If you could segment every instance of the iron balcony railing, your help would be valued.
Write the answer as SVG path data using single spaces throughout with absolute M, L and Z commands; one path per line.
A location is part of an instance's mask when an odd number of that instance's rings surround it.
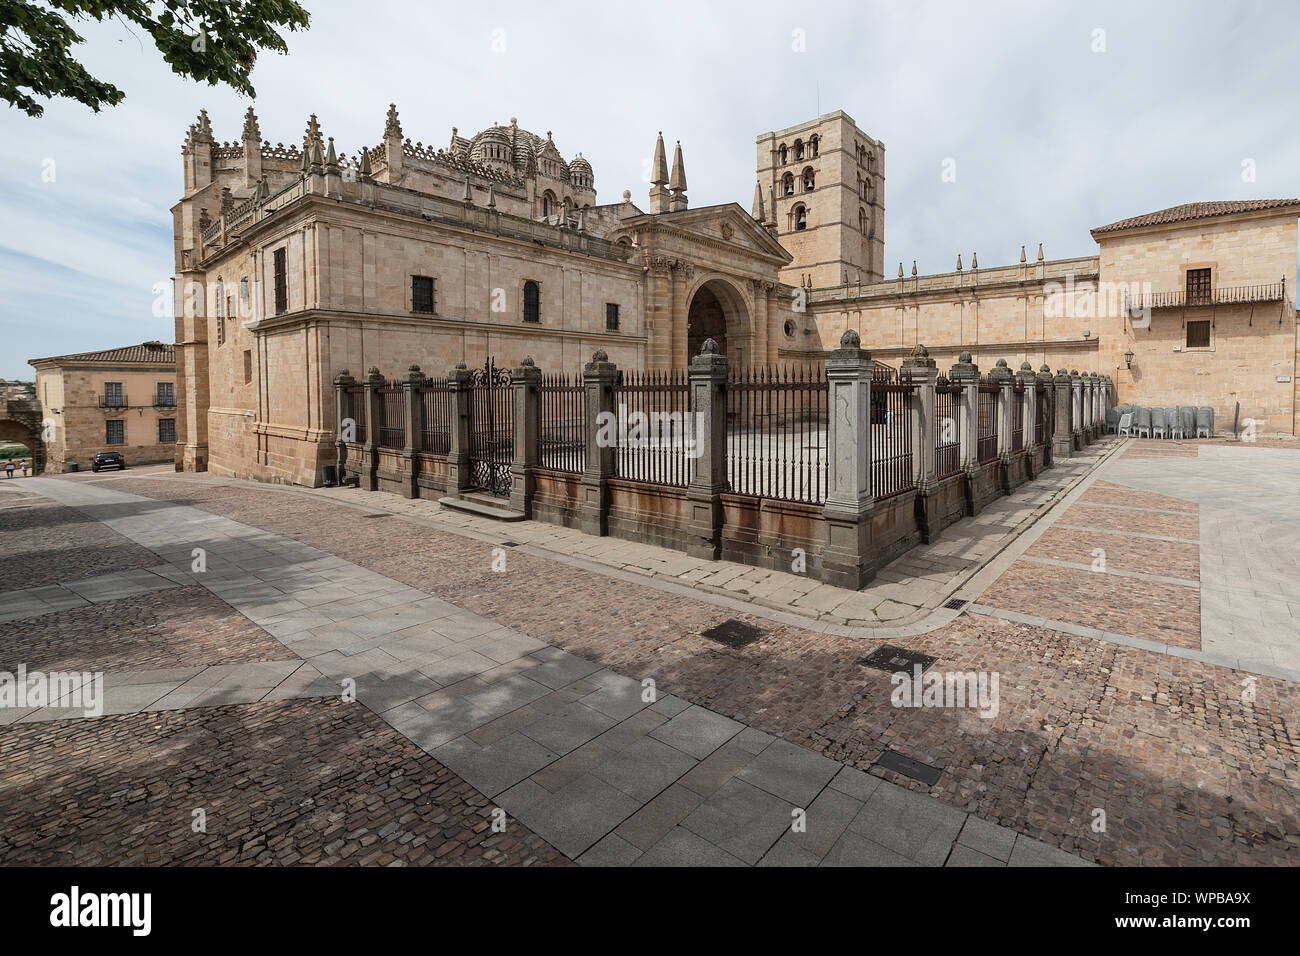
M 1221 286 L 1205 291 L 1192 291 L 1190 295 L 1186 289 L 1131 295 L 1126 291 L 1124 297 L 1126 311 L 1134 313 L 1158 309 L 1171 309 L 1206 306 L 1245 304 L 1284 301 L 1286 296 L 1286 283 L 1284 279 L 1278 283 L 1234 286 Z
M 155 395 L 154 405 L 157 407 L 176 407 L 176 400 L 174 394 L 164 394 L 160 393 Z
M 129 403 L 126 394 L 105 394 L 100 396 L 99 408 L 125 408 Z

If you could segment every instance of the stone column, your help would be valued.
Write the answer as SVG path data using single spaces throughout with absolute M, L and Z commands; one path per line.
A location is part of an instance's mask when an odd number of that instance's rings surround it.
M 1055 403 L 1055 396 L 1053 379 L 1049 366 L 1044 363 L 1036 376 L 1036 380 L 1044 385 L 1042 399 L 1044 404 L 1043 417 L 1044 430 L 1043 441 L 1043 468 L 1052 467 L 1053 461 L 1053 434 Z
M 690 452 L 695 455 L 693 473 L 686 490 L 689 513 L 687 532 L 687 554 L 717 560 L 721 552 L 721 496 L 726 486 L 726 399 L 725 392 L 728 364 L 717 343 L 711 337 L 703 343 L 700 354 L 692 358 L 688 371 L 691 417 L 691 425 L 686 431 L 687 439 L 693 443 Z
M 1094 439 L 1099 440 L 1105 436 L 1105 409 L 1102 378 L 1098 372 L 1094 371 L 1091 376 L 1092 384 L 1093 429 Z
M 958 362 L 950 368 L 949 381 L 954 385 L 959 385 L 962 389 L 957 405 L 957 423 L 960 447 L 959 451 L 961 466 L 965 479 L 965 486 L 968 514 L 975 515 L 974 481 L 979 469 L 978 454 L 978 391 L 980 376 L 979 367 L 972 362 L 970 352 L 964 351 L 959 354 Z
M 403 462 L 401 493 L 404 498 L 415 498 L 419 496 L 418 485 L 418 469 L 415 453 L 419 450 L 423 428 L 423 403 L 420 398 L 419 389 L 425 379 L 418 364 L 411 364 L 402 380 L 403 398 L 405 405 L 405 440 L 402 454 Z
M 989 373 L 988 380 L 998 386 L 998 392 L 995 417 L 999 466 L 999 482 L 1004 494 L 1011 494 L 1013 458 L 1012 439 L 1014 388 L 1014 378 L 1011 373 L 1006 359 L 1001 358 Z
M 939 512 L 938 483 L 935 471 L 935 451 L 938 438 L 936 419 L 936 386 L 938 374 L 936 364 L 923 345 L 917 345 L 900 367 L 900 382 L 914 386 L 909 402 L 909 411 L 916 485 L 915 512 L 919 532 L 924 543 L 930 543 L 938 538 L 941 530 L 941 516 Z
M 541 374 L 531 356 L 526 356 L 518 367 L 511 370 L 513 414 L 514 447 L 511 472 L 510 508 L 530 518 L 536 479 L 534 473 L 539 461 L 539 389 Z
M 356 382 L 347 369 L 341 369 L 334 378 L 335 393 L 336 453 L 336 466 L 339 486 L 345 484 L 347 448 L 343 423 L 348 409 L 347 388 Z M 355 438 L 355 426 L 351 435 Z
M 1104 424 L 1106 415 L 1114 406 L 1114 384 L 1109 374 L 1101 375 L 1101 398 L 1102 420 Z
M 603 536 L 608 534 L 609 491 L 608 478 L 613 474 L 615 449 L 618 439 L 617 424 L 602 430 L 602 422 L 612 421 L 614 414 L 614 387 L 617 381 L 618 370 L 603 349 L 598 349 L 583 369 L 585 419 L 584 424 L 585 460 L 582 478 L 582 496 L 579 506 L 579 525 L 584 533 Z
M 1023 361 L 1015 380 L 1023 387 L 1022 402 L 1023 443 L 1026 477 L 1032 480 L 1036 474 L 1035 449 L 1038 438 L 1036 431 L 1036 380 L 1031 366 L 1027 361 Z
M 385 381 L 378 368 L 371 366 L 364 383 L 364 390 L 366 422 L 366 440 L 363 447 L 360 487 L 364 490 L 373 491 L 378 489 L 377 479 L 378 459 L 377 431 L 381 416 L 378 404 L 380 400 L 378 389 L 384 385 Z
M 1053 458 L 1069 458 L 1073 456 L 1074 446 L 1074 429 L 1072 388 L 1070 374 L 1064 369 L 1060 369 L 1052 380 L 1054 413 L 1053 424 Z
M 1083 417 L 1083 396 L 1082 377 L 1077 370 L 1071 370 L 1069 375 L 1070 381 L 1071 405 L 1071 431 L 1072 449 L 1077 450 L 1082 450 L 1086 443 L 1083 430 L 1084 426 Z
M 823 579 L 832 585 L 857 590 L 866 585 L 875 575 L 875 557 L 872 546 L 874 499 L 871 481 L 871 401 L 870 396 L 873 362 L 869 352 L 861 348 L 859 334 L 851 328 L 843 333 L 839 348 L 832 352 L 826 363 L 828 387 L 828 494 L 823 513 L 826 524 L 826 543 L 823 555 Z
M 448 371 L 450 431 L 447 459 L 448 468 L 447 491 L 449 495 L 456 496 L 470 486 L 469 448 L 470 390 L 469 391 L 471 374 L 465 362 L 461 361 Z
M 1081 397 L 1080 402 L 1080 429 L 1084 445 L 1091 444 L 1094 438 L 1093 433 L 1093 396 L 1091 379 L 1088 372 L 1083 372 L 1080 376 Z

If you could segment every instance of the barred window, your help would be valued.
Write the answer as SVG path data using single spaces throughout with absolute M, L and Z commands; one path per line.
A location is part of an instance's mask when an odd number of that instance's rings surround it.
M 1190 321 L 1186 323 L 1186 348 L 1208 348 L 1210 344 L 1211 322 L 1207 320 L 1201 321 Z
M 125 424 L 123 420 L 110 420 L 105 422 L 106 428 L 105 444 L 114 445 L 125 444 Z
M 412 311 L 431 314 L 435 313 L 435 279 L 425 276 L 412 276 Z
M 122 382 L 104 382 L 104 405 L 111 407 L 119 407 L 125 405 L 125 399 Z
M 619 328 L 619 305 L 614 303 L 606 303 L 606 329 L 609 331 L 617 331 Z
M 156 403 L 161 406 L 175 406 L 174 383 L 168 382 L 157 382 Z
M 1188 269 L 1186 276 L 1186 297 L 1188 305 L 1204 303 L 1209 303 L 1211 296 L 1211 269 L 1207 268 L 1200 269 Z
M 175 419 L 158 419 L 158 440 L 159 444 L 172 443 L 176 442 Z
M 274 250 L 273 257 L 275 314 L 279 315 L 287 311 L 287 274 L 286 251 L 284 247 Z
M 540 288 L 537 282 L 530 280 L 524 283 L 523 296 L 523 321 L 535 323 L 540 322 Z

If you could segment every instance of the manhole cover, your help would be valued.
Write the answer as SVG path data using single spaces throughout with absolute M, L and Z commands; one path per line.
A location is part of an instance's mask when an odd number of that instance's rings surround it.
M 876 762 L 877 765 L 932 786 L 937 783 L 943 772 L 942 768 L 936 767 L 926 764 L 893 750 L 886 750 Z
M 760 629 L 745 622 L 734 619 L 730 619 L 716 626 L 701 632 L 701 636 L 733 648 L 743 647 L 752 643 L 765 633 Z
M 860 660 L 859 664 L 891 673 L 902 671 L 911 673 L 916 665 L 920 665 L 923 671 L 935 662 L 936 658 L 892 645 L 886 644 L 868 656 Z
M 387 517 L 392 516 L 388 513 L 374 513 L 370 514 L 366 514 L 359 516 L 362 518 L 367 519 Z
M 966 600 L 954 598 L 947 601 L 943 606 L 948 609 L 960 610 L 964 608 L 968 602 Z
M 500 543 L 502 547 L 518 547 L 520 543 L 512 541 L 504 541 Z

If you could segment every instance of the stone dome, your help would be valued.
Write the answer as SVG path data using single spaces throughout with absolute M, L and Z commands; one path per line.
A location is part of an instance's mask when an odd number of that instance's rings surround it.
M 591 188 L 594 181 L 594 174 L 590 163 L 579 153 L 568 165 L 571 182 L 576 186 Z

